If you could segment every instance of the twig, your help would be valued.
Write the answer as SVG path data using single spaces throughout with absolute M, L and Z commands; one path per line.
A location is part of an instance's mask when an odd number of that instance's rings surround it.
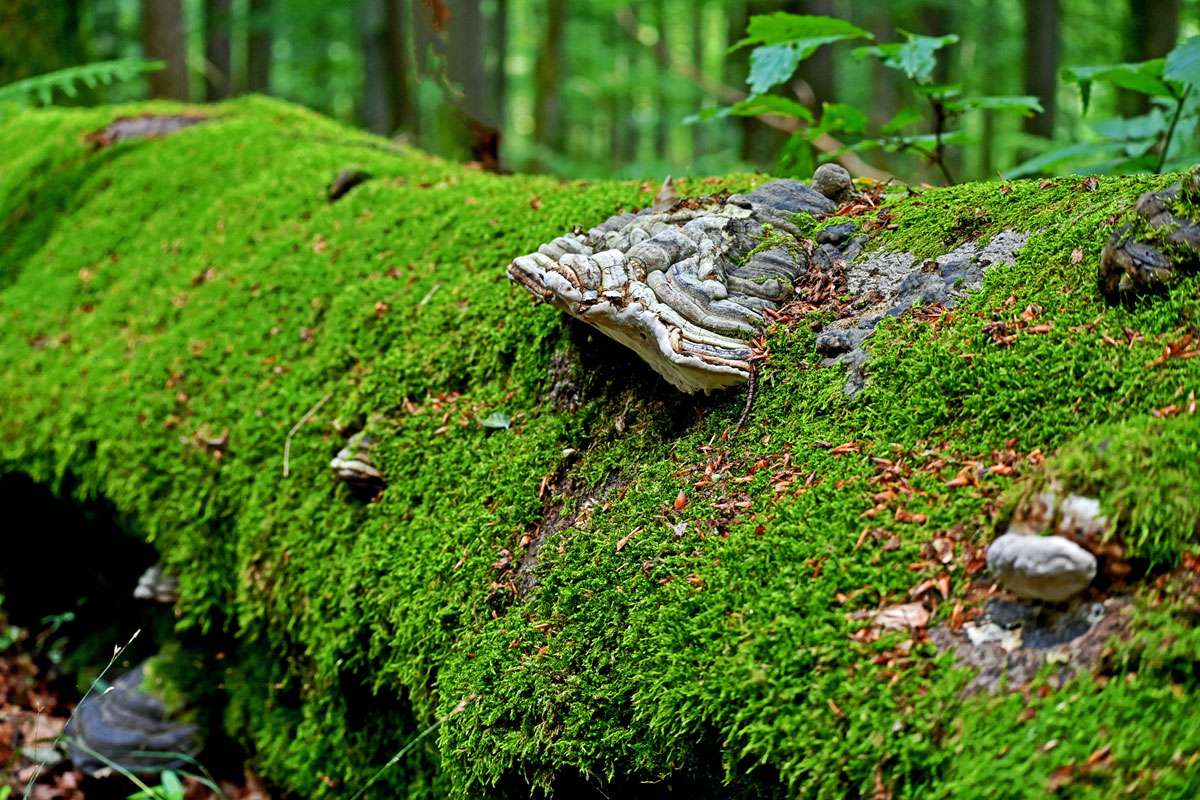
M 747 395 L 743 410 L 731 437 L 731 441 L 736 439 L 738 435 L 741 431 L 751 412 L 755 395 L 757 381 L 758 363 L 751 363 Z
M 283 477 L 287 478 L 290 474 L 290 455 L 291 443 L 294 437 L 303 425 L 307 424 L 325 402 L 329 400 L 334 392 L 330 391 L 312 406 L 296 424 L 292 428 L 287 435 L 285 442 L 283 457 Z
M 948 185 L 952 185 L 956 183 L 945 162 L 944 142 L 942 137 L 944 130 L 946 119 L 945 107 L 940 101 L 929 98 L 932 106 L 935 119 L 935 147 L 932 159 L 942 173 Z
M 1155 174 L 1161 174 L 1176 127 L 1181 115 L 1186 99 L 1190 92 L 1192 87 L 1188 86 L 1178 100 L 1176 109 L 1162 145 L 1158 160 L 1155 169 Z

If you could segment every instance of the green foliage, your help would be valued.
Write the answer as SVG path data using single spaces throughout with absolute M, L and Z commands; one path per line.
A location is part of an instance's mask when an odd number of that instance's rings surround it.
M 746 37 L 735 48 L 751 45 L 759 45 L 751 52 L 748 82 L 753 96 L 762 94 L 791 77 L 800 63 L 818 50 L 821 46 L 851 39 L 873 38 L 870 33 L 846 21 L 823 16 L 805 16 L 777 12 L 770 15 L 759 15 L 751 18 Z
M 1194 635 L 1170 596 L 1149 611 L 1105 684 L 1078 681 L 1026 697 L 962 698 L 963 673 L 921 641 L 895 670 L 883 663 L 904 635 L 861 644 L 854 614 L 909 600 L 914 584 L 941 574 L 922 553 L 948 531 L 981 546 L 999 495 L 1038 475 L 1033 458 L 1019 462 L 1020 475 L 984 474 L 979 491 L 946 486 L 965 461 L 988 461 L 1015 437 L 1023 454 L 1084 447 L 1119 421 L 1141 426 L 1200 379 L 1200 358 L 1146 368 L 1167 343 L 1200 324 L 1200 282 L 1187 280 L 1151 306 L 1114 309 L 1097 299 L 1093 263 L 1110 232 L 1108 221 L 1169 178 L 1101 178 L 1092 192 L 1075 180 L 969 184 L 897 198 L 856 221 L 879 230 L 873 246 L 909 250 L 920 260 L 1011 227 L 1035 233 L 1012 266 L 992 269 L 980 291 L 934 325 L 913 314 L 885 321 L 870 342 L 869 384 L 849 399 L 841 367 L 824 367 L 810 323 L 771 326 L 752 411 L 736 440 L 727 437 L 745 407 L 742 393 L 681 398 L 621 349 L 531 301 L 501 277 L 508 260 L 567 230 L 652 202 L 652 185 L 482 174 L 367 137 L 284 103 L 249 97 L 218 107 L 212 120 L 167 137 L 93 150 L 82 138 L 115 118 L 164 106 L 29 112 L 0 125 L 0 471 L 22 471 L 59 491 L 109 499 L 128 528 L 149 539 L 182 575 L 181 628 L 221 631 L 225 727 L 254 753 L 254 768 L 296 797 L 526 797 L 540 789 L 571 797 L 596 788 L 615 798 L 652 790 L 729 797 L 870 796 L 879 782 L 897 797 L 1044 796 L 1052 774 L 1112 738 L 1112 768 L 1096 777 L 1093 796 L 1113 796 L 1138 779 L 1159 797 L 1192 797 L 1197 730 L 1187 701 L 1200 693 Z M 345 429 L 380 430 L 375 458 L 390 482 L 376 503 L 359 503 L 327 474 Z M 868 519 L 882 459 L 909 468 L 908 520 L 887 512 Z M 1185 447 L 1152 449 L 1135 464 L 1148 489 L 1171 471 L 1195 484 L 1197 461 Z M 1173 528 L 1133 542 L 1134 554 L 1169 562 L 1196 545 L 1195 531 Z M 995 346 L 986 327 L 1036 304 L 1050 331 Z M 324 198 L 331 177 L 351 166 L 376 176 L 334 204 Z M 744 190 L 757 179 L 680 182 L 682 195 Z M 532 563 L 536 585 L 519 596 L 509 589 L 506 564 Z M 291 429 L 329 392 L 333 398 L 293 436 L 290 477 L 282 477 L 282 449 Z M 957 569 L 938 619 L 974 597 Z M 556 510 L 567 524 L 532 547 L 522 541 Z M 1153 422 L 1178 443 L 1194 432 L 1183 416 Z M 219 457 L 196 435 L 229 430 Z M 1146 735 L 1145 708 L 1168 737 Z M 508 429 L 485 426 L 502 413 Z
M 900 71 L 911 80 L 922 85 L 930 83 L 937 65 L 936 52 L 944 47 L 959 42 L 959 37 L 953 34 L 937 37 L 918 35 L 903 30 L 899 31 L 906 39 L 901 43 L 893 43 L 857 48 L 853 53 L 855 57 L 860 59 L 871 57 L 880 59 L 885 66 Z
M 780 161 L 787 172 L 805 175 L 812 170 L 815 151 L 811 145 L 826 134 L 836 134 L 847 142 L 843 150 L 822 155 L 822 160 L 830 160 L 847 151 L 861 152 L 878 148 L 891 152 L 914 151 L 940 169 L 949 184 L 954 182 L 946 162 L 944 146 L 965 141 L 962 134 L 947 129 L 947 125 L 966 112 L 980 110 L 1014 112 L 1026 116 L 1042 110 L 1038 99 L 1028 96 L 965 96 L 960 84 L 932 85 L 939 50 L 960 41 L 955 34 L 933 37 L 900 31 L 905 41 L 858 47 L 852 53 L 859 60 L 873 58 L 911 80 L 919 96 L 927 99 L 934 129 L 931 134 L 906 134 L 901 132 L 925 118 L 920 110 L 906 105 L 880 128 L 879 136 L 867 136 L 868 117 L 862 111 L 843 103 L 824 103 L 819 121 L 806 106 L 788 98 L 763 95 L 773 87 L 790 79 L 800 64 L 822 45 L 853 39 L 873 38 L 869 33 L 846 22 L 824 17 L 780 13 L 751 17 L 747 36 L 737 46 L 758 45 L 751 54 L 750 98 L 726 108 L 708 110 L 685 120 L 693 122 L 725 116 L 755 116 L 770 114 L 790 117 L 801 122 L 801 131 L 786 146 Z
M 182 782 L 176 772 L 165 770 L 160 773 L 158 786 L 148 787 L 128 796 L 128 800 L 182 800 L 185 796 L 185 790 Z
M 1101 173 L 1156 172 L 1183 168 L 1194 162 L 1200 154 L 1197 144 L 1198 123 L 1200 119 L 1200 92 L 1193 91 L 1200 83 L 1200 35 L 1178 44 L 1166 57 L 1137 63 L 1068 68 L 1063 70 L 1063 78 L 1079 86 L 1084 112 L 1089 108 L 1094 83 L 1146 95 L 1152 103 L 1151 111 L 1142 115 L 1108 119 L 1091 125 L 1097 139 L 1048 150 L 1016 166 L 1007 173 L 1009 177 L 1019 177 L 1062 165 L 1089 172 Z
M 7 104 L 27 105 L 37 103 L 48 105 L 52 104 L 56 91 L 68 97 L 77 97 L 80 85 L 92 88 L 135 79 L 145 73 L 162 69 L 163 62 L 134 58 L 128 58 L 94 63 L 66 68 L 45 74 L 23 79 L 0 87 L 0 106 Z

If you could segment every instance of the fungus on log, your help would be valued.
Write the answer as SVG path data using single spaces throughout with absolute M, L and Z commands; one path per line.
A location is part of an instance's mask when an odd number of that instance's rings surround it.
M 798 213 L 829 214 L 835 209 L 830 199 L 796 180 L 775 180 L 746 195 L 683 199 L 666 208 L 619 214 L 585 233 L 569 233 L 541 246 L 537 252 L 513 260 L 508 275 L 536 297 L 593 326 L 634 351 L 670 383 L 685 393 L 709 392 L 748 380 L 754 353 L 749 340 L 766 320 L 766 315 L 791 297 L 795 280 L 808 268 L 808 256 L 797 246 L 760 247 L 767 227 L 799 237 L 791 216 Z
M 1200 223 L 1196 220 L 1200 197 L 1200 166 L 1193 169 L 1181 182 L 1163 191 L 1146 193 L 1140 197 L 1134 208 L 1136 219 L 1122 226 L 1111 238 L 1102 251 L 1099 270 L 1099 280 L 1101 291 L 1109 302 L 1130 302 L 1142 296 L 1164 292 L 1186 274 L 1193 274 L 1200 266 Z

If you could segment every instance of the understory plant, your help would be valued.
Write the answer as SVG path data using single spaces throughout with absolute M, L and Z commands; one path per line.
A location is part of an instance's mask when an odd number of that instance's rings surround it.
M 1150 110 L 1143 114 L 1105 119 L 1091 125 L 1094 139 L 1046 151 L 1018 165 L 1005 174 L 1010 179 L 1065 166 L 1076 172 L 1103 173 L 1163 172 L 1185 168 L 1200 158 L 1200 149 L 1197 145 L 1197 123 L 1200 116 L 1200 93 L 1194 90 L 1200 83 L 1200 35 L 1185 40 L 1163 57 L 1141 62 L 1067 68 L 1062 73 L 1064 79 L 1078 86 L 1084 113 L 1089 109 L 1093 86 L 1099 84 L 1147 96 Z
M 947 146 L 966 143 L 965 133 L 955 127 L 964 113 L 975 110 L 995 110 L 1030 115 L 1043 109 L 1035 96 L 977 96 L 967 93 L 960 83 L 935 83 L 939 51 L 959 41 L 955 34 L 934 37 L 899 31 L 904 41 L 860 46 L 852 52 L 856 59 L 877 59 L 886 67 L 902 73 L 920 102 L 903 106 L 887 121 L 873 131 L 866 113 L 845 103 L 823 103 L 819 116 L 802 103 L 769 91 L 790 80 L 802 62 L 813 55 L 820 47 L 843 41 L 874 40 L 873 34 L 848 22 L 830 17 L 779 13 L 751 17 L 746 37 L 732 49 L 755 46 L 750 56 L 749 97 L 729 107 L 709 110 L 689 119 L 695 121 L 726 116 L 782 116 L 795 120 L 796 130 L 780 154 L 781 171 L 793 174 L 809 174 L 818 159 L 824 163 L 848 152 L 863 152 L 875 149 L 916 153 L 939 171 L 947 184 L 956 182 L 947 162 Z M 842 146 L 818 153 L 815 143 L 824 136 L 837 136 Z

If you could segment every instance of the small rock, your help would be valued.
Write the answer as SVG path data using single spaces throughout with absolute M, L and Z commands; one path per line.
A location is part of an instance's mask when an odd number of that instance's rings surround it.
M 1086 588 L 1096 575 L 1097 563 L 1093 555 L 1075 543 L 1061 536 L 1036 536 L 1006 533 L 994 541 L 987 550 L 987 566 L 1005 588 L 1022 597 L 1053 602 L 1066 600 Z
M 850 237 L 855 231 L 855 222 L 850 221 L 830 226 L 817 233 L 816 240 L 818 244 L 827 244 L 840 245 Z
M 838 202 L 846 196 L 853 188 L 852 178 L 849 172 L 839 164 L 833 163 L 822 164 L 815 171 L 812 178 L 812 188 L 831 200 Z
M 845 332 L 837 331 L 827 331 L 820 334 L 816 341 L 816 350 L 820 355 L 831 358 L 850 351 L 853 347 L 851 339 Z

